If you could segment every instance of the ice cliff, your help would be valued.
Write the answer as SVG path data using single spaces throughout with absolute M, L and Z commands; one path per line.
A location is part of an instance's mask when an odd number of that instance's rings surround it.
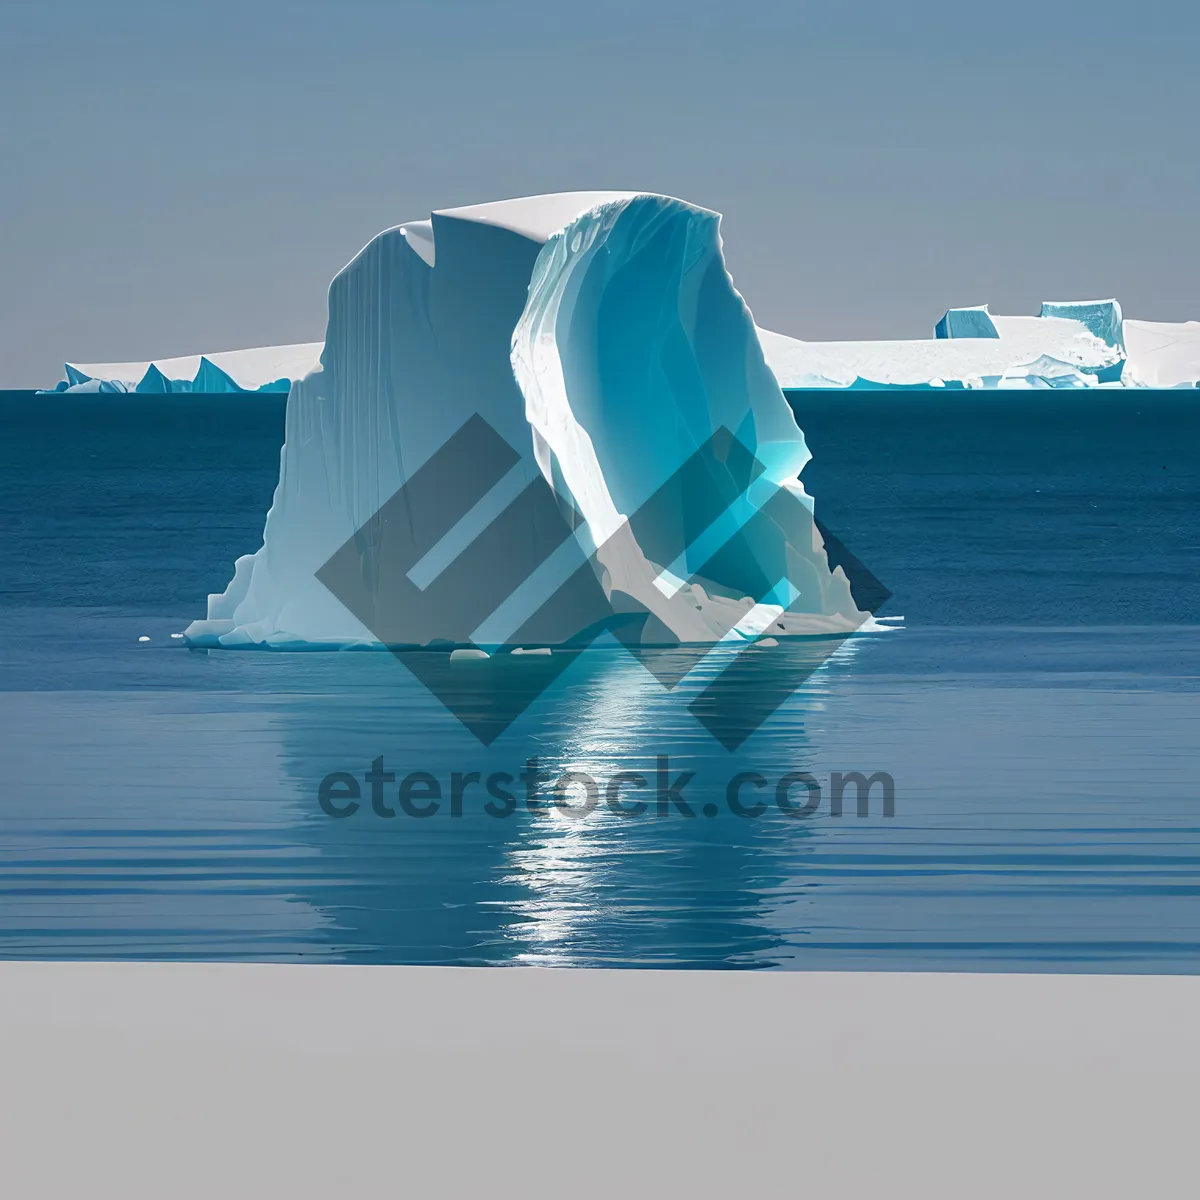
M 326 647 L 373 643 L 558 644 L 608 619 L 641 644 L 705 643 L 756 636 L 766 621 L 777 634 L 850 633 L 866 620 L 840 567 L 831 571 L 798 474 L 810 456 L 761 346 L 751 315 L 724 268 L 718 214 L 663 196 L 629 193 L 567 193 L 442 211 L 377 235 L 333 281 L 321 364 L 292 385 L 279 480 L 259 551 L 239 558 L 226 592 L 209 597 L 208 615 L 185 631 L 192 644 L 229 647 Z M 465 447 L 450 490 L 422 505 L 423 470 L 448 444 Z M 589 599 L 534 637 L 530 620 L 574 582 L 586 582 Z M 373 553 L 389 537 L 420 550 L 391 583 Z M 346 565 L 356 616 L 328 575 L 330 561 Z M 490 546 L 492 567 L 484 574 L 463 569 Z M 444 605 L 427 602 L 448 577 Z M 498 607 L 493 583 L 511 575 Z M 392 499 L 404 486 L 403 512 Z
M 1091 334 L 1111 347 L 1124 349 L 1123 332 L 1123 317 L 1120 304 L 1114 299 L 1095 301 L 1057 302 L 1043 302 L 1040 314 L 1041 318 L 1062 318 L 1081 322 Z

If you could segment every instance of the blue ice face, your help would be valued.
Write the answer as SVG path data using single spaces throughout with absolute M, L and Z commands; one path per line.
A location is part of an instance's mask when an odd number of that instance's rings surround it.
M 935 326 L 935 337 L 939 339 L 958 338 L 999 338 L 999 333 L 989 313 L 987 304 L 978 307 L 949 309 Z
M 718 215 L 661 197 L 641 196 L 616 211 L 587 213 L 545 246 L 534 273 L 529 304 L 522 319 L 528 342 L 554 342 L 561 367 L 564 395 L 557 399 L 590 437 L 612 505 L 621 515 L 641 511 L 646 499 L 720 428 L 728 429 L 763 468 L 760 477 L 726 511 L 704 539 L 709 520 L 700 496 L 680 494 L 674 513 L 661 515 L 674 528 L 659 530 L 660 542 L 688 548 L 671 568 L 685 574 L 704 564 L 714 547 L 742 528 L 746 531 L 741 565 L 726 554 L 720 585 L 738 593 L 763 595 L 763 571 L 777 581 L 786 574 L 786 539 L 752 533 L 751 519 L 781 484 L 794 484 L 809 456 L 803 437 L 763 355 L 751 315 L 733 285 L 722 259 Z M 563 485 L 572 487 L 569 467 Z

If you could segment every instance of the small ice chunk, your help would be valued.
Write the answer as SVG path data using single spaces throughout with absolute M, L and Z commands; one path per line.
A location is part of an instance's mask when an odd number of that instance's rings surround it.
M 770 637 L 758 639 L 755 644 L 759 646 L 773 647 L 779 644 L 776 638 Z
M 170 635 L 171 638 L 179 640 L 183 639 L 184 635 L 177 632 Z
M 517 655 L 538 655 L 549 656 L 552 652 L 550 647 L 527 648 L 521 647 L 517 647 L 512 650 L 512 654 Z
M 486 659 L 490 656 L 482 649 L 466 647 L 460 647 L 452 651 L 450 657 L 451 663 L 473 660 Z
M 145 635 L 141 635 L 138 639 L 139 643 L 147 643 L 151 640 L 149 636 Z

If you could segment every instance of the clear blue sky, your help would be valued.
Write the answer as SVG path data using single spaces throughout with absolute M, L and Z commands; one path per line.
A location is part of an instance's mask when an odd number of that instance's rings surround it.
M 0 387 L 53 385 L 63 360 L 129 359 L 323 337 L 328 279 L 377 231 L 431 209 L 555 189 L 614 188 L 662 191 L 720 210 L 733 277 L 763 325 L 810 339 L 928 335 L 945 306 L 989 301 L 996 312 L 1034 312 L 1040 299 L 1118 295 L 1130 316 L 1200 319 L 1200 7 L 1187 0 L 956 3 L 654 0 L 193 0 L 0 0 Z

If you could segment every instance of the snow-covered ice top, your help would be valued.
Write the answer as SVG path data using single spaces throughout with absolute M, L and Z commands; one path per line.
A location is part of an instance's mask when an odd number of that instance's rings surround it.
M 450 218 L 474 222 L 508 230 L 542 244 L 582 212 L 603 205 L 633 198 L 635 193 L 608 191 L 581 191 L 520 198 L 435 211 L 430 219 L 404 223 L 399 228 L 409 244 L 430 267 L 436 266 L 436 248 L 433 230 L 433 217 Z
M 596 610 L 581 603 L 541 636 L 523 636 L 550 597 L 578 578 L 602 589 L 607 615 L 642 644 L 702 643 L 757 635 L 765 613 L 776 633 L 849 633 L 866 621 L 840 568 L 831 571 L 798 476 L 809 456 L 803 437 L 762 351 L 751 316 L 725 269 L 717 214 L 672 198 L 633 192 L 586 192 L 529 198 L 434 212 L 428 220 L 401 224 L 375 237 L 331 282 L 327 336 L 320 366 L 292 385 L 279 481 L 259 551 L 239 559 L 227 591 L 209 598 L 208 615 L 185 632 L 192 643 L 226 647 L 346 646 L 360 643 L 559 644 L 596 625 Z M 479 417 L 516 453 L 512 467 L 387 590 L 368 555 L 383 537 L 422 538 L 422 510 L 411 505 L 393 526 L 376 514 L 422 467 Z M 505 542 L 516 556 L 546 537 L 546 491 L 569 520 L 566 539 L 495 609 L 491 578 L 462 578 L 441 605 L 430 605 L 418 576 L 434 588 L 452 564 L 457 579 L 469 548 L 493 521 L 517 522 Z M 333 555 L 349 546 L 350 555 L 367 555 L 351 572 L 360 594 L 354 610 L 317 576 Z M 656 505 L 649 533 L 635 522 L 679 468 L 696 460 L 702 465 L 687 494 Z M 695 527 L 712 480 L 730 497 Z M 757 460 L 757 475 L 739 476 L 746 450 Z M 467 496 L 477 480 L 464 463 L 460 493 Z M 784 521 L 778 499 L 808 520 Z M 713 438 L 723 428 L 742 446 Z
M 625 203 L 636 198 L 640 193 L 617 191 L 577 191 L 518 198 L 434 211 L 433 219 L 440 217 L 472 222 L 509 230 L 537 243 L 544 243 L 584 213 L 605 206 Z

